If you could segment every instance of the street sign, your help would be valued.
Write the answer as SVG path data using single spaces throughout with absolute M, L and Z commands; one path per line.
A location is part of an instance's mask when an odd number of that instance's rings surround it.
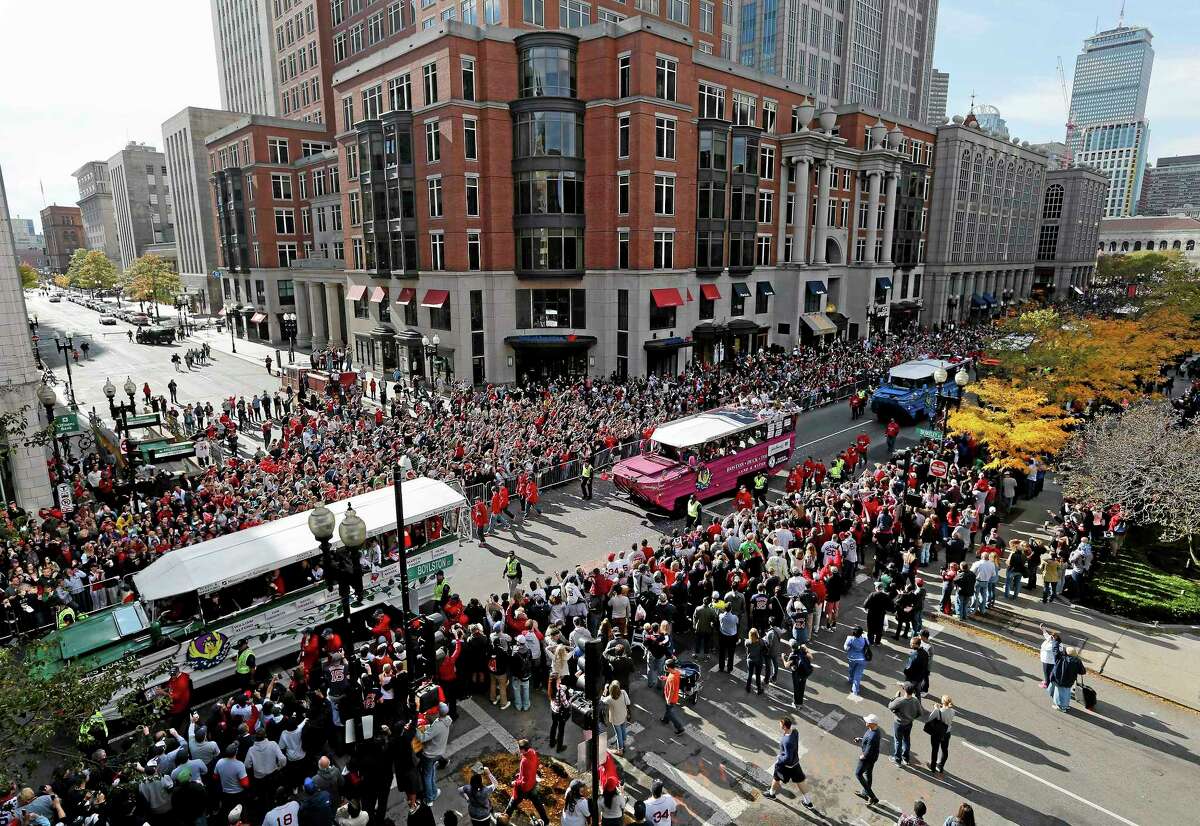
M 56 436 L 62 436 L 75 433 L 80 431 L 79 421 L 77 413 L 72 412 L 59 415 L 54 418 L 54 432 Z
M 915 430 L 917 438 L 940 440 L 944 438 L 943 432 L 935 428 L 919 427 Z
M 60 483 L 57 487 L 59 506 L 61 510 L 65 513 L 71 512 L 75 509 L 73 501 L 73 492 L 70 483 Z
M 453 566 L 454 562 L 454 557 L 452 553 L 435 559 L 414 564 L 409 566 L 409 578 L 410 582 L 433 575 L 439 571 L 445 570 Z
M 941 460 L 934 460 L 930 463 L 930 467 L 929 471 L 930 475 L 939 478 L 944 478 L 947 473 L 947 465 L 945 461 Z
M 154 445 L 146 447 L 151 463 L 157 464 L 192 457 L 195 453 L 193 441 L 183 442 L 160 446 Z
M 127 429 L 140 428 L 160 425 L 161 421 L 158 413 L 135 416 L 129 416 L 124 425 Z

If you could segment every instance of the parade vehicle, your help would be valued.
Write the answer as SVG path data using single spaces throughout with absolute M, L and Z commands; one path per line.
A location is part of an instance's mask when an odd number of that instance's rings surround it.
M 901 424 L 911 424 L 923 418 L 933 420 L 938 412 L 939 398 L 958 399 L 961 389 L 954 379 L 958 370 L 966 368 L 966 363 L 936 358 L 927 358 L 902 363 L 890 369 L 888 377 L 871 396 L 870 409 L 882 423 L 894 418 Z M 939 389 L 934 374 L 940 369 L 946 370 L 947 377 Z
M 759 470 L 769 472 L 790 462 L 795 442 L 796 412 L 769 405 L 758 408 L 724 407 L 685 417 L 657 427 L 644 442 L 640 453 L 617 464 L 612 471 L 614 485 L 634 499 L 672 513 L 682 510 L 693 493 L 701 501 L 714 498 L 735 490 L 740 484 L 748 483 Z
M 152 345 L 167 344 L 173 343 L 176 338 L 176 332 L 174 328 L 162 327 L 139 327 L 135 334 L 135 340 L 140 344 L 148 344 Z
M 42 657 L 48 671 L 74 660 L 93 672 L 129 656 L 139 658 L 138 675 L 154 675 L 154 682 L 166 681 L 172 666 L 187 667 L 197 688 L 234 676 L 238 642 L 247 639 L 259 665 L 297 652 L 303 631 L 323 627 L 341 617 L 340 593 L 314 574 L 321 564 L 322 549 L 308 527 L 309 510 L 166 553 L 131 577 L 130 600 L 81 618 L 50 633 Z M 435 572 L 451 568 L 470 528 L 468 504 L 460 488 L 420 476 L 403 482 L 405 539 L 412 606 L 432 596 Z M 340 519 L 350 505 L 366 525 L 365 555 L 375 537 L 385 553 L 395 546 L 396 517 L 394 491 L 390 486 L 326 506 Z M 399 559 L 385 556 L 377 566 L 365 562 L 362 596 L 352 610 L 369 615 L 377 607 L 401 604 Z M 336 533 L 330 543 L 335 550 L 341 545 Z

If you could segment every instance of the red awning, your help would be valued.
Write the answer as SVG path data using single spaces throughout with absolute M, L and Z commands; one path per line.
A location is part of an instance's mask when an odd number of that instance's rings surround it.
M 686 289 L 686 302 L 692 302 L 695 300 L 692 293 L 690 289 Z
M 358 301 L 362 299 L 366 292 L 366 285 L 353 285 L 347 290 L 346 300 L 351 301 Z
M 684 300 L 677 288 L 661 288 L 651 290 L 652 298 L 656 307 L 661 308 L 678 307 L 684 305 Z
M 716 284 L 702 284 L 700 288 L 702 296 L 709 301 L 721 300 L 721 294 Z
M 401 288 L 397 297 L 396 303 L 402 305 L 408 305 L 414 298 L 416 293 L 414 288 Z
M 426 293 L 421 302 L 421 307 L 434 308 L 442 308 L 450 296 L 448 290 L 429 289 Z
M 386 290 L 382 287 L 376 286 L 372 293 L 369 300 L 372 303 L 381 303 L 386 297 Z
M 267 316 L 265 314 L 256 312 L 251 318 L 249 322 L 256 324 L 260 323 L 265 320 L 266 320 Z

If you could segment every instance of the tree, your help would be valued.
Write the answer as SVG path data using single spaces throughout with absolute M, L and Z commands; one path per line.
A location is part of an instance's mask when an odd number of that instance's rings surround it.
M 1100 416 L 1071 438 L 1063 453 L 1064 463 L 1059 479 L 1065 495 L 1096 505 L 1119 505 L 1126 519 L 1134 523 L 1157 528 L 1163 542 L 1186 542 L 1190 564 L 1200 564 L 1197 540 L 1200 535 L 1200 426 L 1181 424 L 1177 413 L 1166 402 L 1146 402 L 1117 413 Z
M 57 286 L 63 289 L 70 287 L 70 277 L 64 274 L 63 274 L 53 276 L 53 283 Z
M 155 254 L 146 254 L 137 259 L 125 274 L 124 288 L 128 296 L 139 301 L 149 301 L 157 303 L 171 303 L 182 290 L 182 283 L 178 274 L 173 270 L 169 261 Z
M 72 256 L 67 273 L 71 287 L 87 290 L 110 289 L 118 284 L 118 273 L 115 266 L 101 250 L 86 250 L 78 249 Z
M 949 416 L 949 428 L 952 433 L 972 435 L 978 442 L 986 445 L 991 459 L 987 467 L 998 468 L 1003 467 L 1022 468 L 1034 457 L 1058 454 L 1067 443 L 1074 420 L 1061 405 L 1052 404 L 1038 388 L 1020 386 L 1008 379 L 986 378 L 968 387 L 968 392 L 975 394 L 979 403 L 967 403 Z
M 36 270 L 31 266 L 25 263 L 20 263 L 18 267 L 20 274 L 22 286 L 23 289 L 32 289 L 37 287 L 39 283 L 39 276 Z

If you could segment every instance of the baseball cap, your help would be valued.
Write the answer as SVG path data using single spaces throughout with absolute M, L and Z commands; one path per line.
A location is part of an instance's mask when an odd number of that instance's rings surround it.
M 863 717 L 864 722 L 869 725 L 874 724 L 878 724 L 878 717 L 874 714 L 869 714 Z

